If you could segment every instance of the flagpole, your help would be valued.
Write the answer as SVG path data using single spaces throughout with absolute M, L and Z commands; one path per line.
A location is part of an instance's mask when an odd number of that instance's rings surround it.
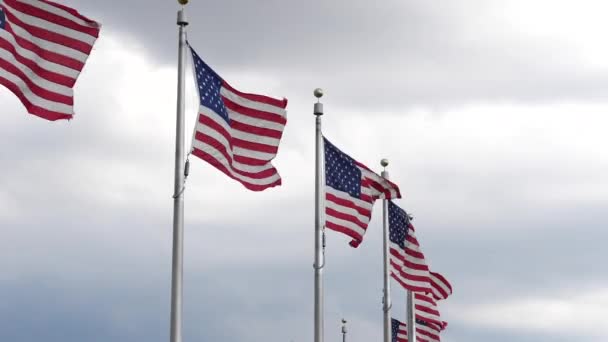
M 183 234 L 184 212 L 184 182 L 185 178 L 184 149 L 184 139 L 185 123 L 184 119 L 185 103 L 185 79 L 186 51 L 187 46 L 186 39 L 186 27 L 188 24 L 186 17 L 184 7 L 177 14 L 177 24 L 179 28 L 178 73 L 177 96 L 176 131 L 175 160 L 173 227 L 172 268 L 171 301 L 170 336 L 170 342 L 182 342 L 182 305 L 183 273 Z M 186 5 L 188 0 L 177 0 L 182 5 Z
M 341 329 L 343 337 L 342 342 L 346 342 L 347 327 L 346 324 L 347 322 L 343 317 L 342 322 L 342 329 Z
M 388 243 L 389 237 L 388 199 L 384 199 L 383 202 L 383 286 L 384 284 L 383 293 L 383 332 L 384 342 L 391 342 L 391 323 L 390 310 L 392 305 L 390 296 L 389 249 Z M 388 159 L 381 159 L 381 165 L 384 169 L 381 174 L 382 177 L 388 180 L 390 175 L 386 169 L 389 163 Z
M 411 290 L 407 290 L 407 301 L 406 305 L 407 309 L 407 326 L 408 342 L 416 342 L 417 338 L 416 339 L 415 326 L 415 315 L 414 298 L 414 294 Z
M 324 255 L 324 233 L 323 210 L 324 193 L 323 176 L 324 146 L 322 132 L 322 124 L 321 117 L 323 114 L 323 104 L 319 102 L 323 94 L 323 90 L 319 88 L 314 90 L 314 95 L 317 99 L 317 103 L 314 104 L 314 114 L 316 118 L 315 163 L 315 235 L 314 278 L 314 342 L 323 342 L 324 336 L 323 279 L 323 269 L 325 264 Z

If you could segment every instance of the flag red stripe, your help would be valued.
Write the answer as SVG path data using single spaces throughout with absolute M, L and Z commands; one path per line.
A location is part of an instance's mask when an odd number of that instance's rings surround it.
M 39 0 L 41 1 L 55 7 L 60 9 L 80 19 L 89 23 L 93 26 L 98 27 L 99 27 L 99 24 L 95 21 L 88 18 L 82 15 L 76 10 L 72 8 L 66 6 L 62 4 L 47 0 Z
M 328 221 L 325 225 L 328 229 L 342 233 L 350 237 L 355 240 L 359 241 L 361 236 L 357 233 L 351 229 L 348 228 Z
M 31 51 L 47 61 L 64 66 L 70 68 L 74 70 L 81 71 L 85 64 L 73 58 L 51 51 L 42 48 L 28 40 L 16 34 L 8 22 L 5 30 L 13 35 L 15 39 L 17 44 L 26 49 Z M 75 83 L 75 79 L 74 81 L 71 86 Z
M 240 147 L 249 150 L 259 152 L 274 154 L 278 153 L 278 146 L 272 146 L 261 143 L 258 143 L 244 140 L 233 137 L 232 140 L 232 145 Z
M 72 87 L 75 81 L 73 78 L 51 71 L 47 70 L 43 68 L 38 64 L 31 60 L 19 54 L 13 44 L 8 41 L 2 37 L 0 37 L 0 48 L 9 51 L 13 55 L 18 62 L 26 66 L 31 69 L 34 73 L 40 77 L 52 82 L 68 87 Z
M 225 105 L 230 111 L 236 112 L 242 115 L 257 119 L 273 122 L 278 124 L 285 125 L 287 121 L 284 117 L 278 114 L 268 112 L 256 109 L 249 108 L 232 101 L 228 97 L 222 96 Z
M 62 16 L 52 13 L 25 3 L 19 2 L 15 0 L 4 0 L 5 3 L 17 10 L 28 15 L 42 19 L 67 28 L 87 34 L 93 37 L 97 38 L 99 34 L 99 28 L 82 25 Z
M 326 200 L 330 201 L 334 203 L 343 207 L 355 210 L 360 214 L 365 216 L 369 218 L 371 217 L 371 210 L 367 209 L 368 208 L 363 208 L 357 205 L 352 201 L 339 197 L 338 197 L 331 193 L 326 193 Z
M 265 165 L 269 162 L 268 161 L 249 157 L 239 155 L 235 155 L 234 157 L 234 161 L 238 162 L 245 165 L 256 166 L 261 166 Z
M 280 139 L 282 136 L 282 131 L 261 127 L 254 126 L 244 123 L 239 122 L 235 120 L 231 120 L 230 123 L 231 128 L 240 131 L 255 135 L 273 138 Z
M 229 177 L 239 182 L 248 189 L 254 191 L 262 191 L 268 188 L 278 186 L 282 184 L 280 178 L 276 181 L 272 183 L 265 185 L 252 184 L 244 181 L 235 177 L 221 163 L 209 154 L 194 147 L 192 154 L 202 159 L 210 164 L 222 172 Z
M 226 148 L 233 149 L 232 142 L 232 137 L 230 133 L 221 125 L 203 113 L 200 113 L 198 119 L 199 123 L 200 123 L 215 131 L 221 135 L 227 140 L 229 144 Z M 226 159 L 230 160 L 233 158 L 228 158 Z M 195 135 L 195 138 L 199 136 Z M 197 134 L 201 132 L 197 132 Z
M 210 136 L 204 134 L 200 132 L 195 132 L 195 140 L 202 142 L 211 146 L 224 156 L 225 160 L 231 161 L 232 159 L 229 154 L 226 146 L 222 143 Z M 240 170 L 236 168 L 232 167 L 231 170 L 235 173 L 249 178 L 258 179 L 263 179 L 268 178 L 273 176 L 277 173 L 276 169 L 272 168 L 267 169 L 259 172 L 248 172 Z
M 358 218 L 353 215 L 348 214 L 337 211 L 336 210 L 332 208 L 326 207 L 326 215 L 342 220 L 350 222 L 360 227 L 365 230 L 367 228 L 367 224 L 360 222 Z M 358 235 L 356 235 L 360 238 L 362 236 Z
M 232 92 L 242 97 L 252 101 L 263 103 L 277 107 L 286 108 L 288 102 L 285 98 L 281 100 L 262 95 L 240 92 L 231 86 L 225 81 L 223 81 L 222 86 L 228 89 Z
M 35 26 L 23 22 L 18 18 L 9 10 L 4 7 L 7 19 L 12 23 L 19 26 L 28 32 L 33 36 L 38 38 L 44 40 L 68 47 L 88 55 L 92 49 L 92 45 L 76 39 L 69 37 Z
M 49 110 L 38 106 L 31 103 L 25 96 L 21 90 L 17 85 L 3 77 L 0 76 L 0 83 L 13 92 L 19 99 L 31 115 L 32 114 L 41 117 L 50 121 L 54 121 L 62 119 L 69 119 L 73 115 Z
M 64 95 L 55 93 L 45 89 L 36 84 L 29 78 L 20 70 L 13 64 L 1 58 L 0 59 L 0 68 L 1 68 L 23 80 L 23 81 L 33 93 L 44 99 L 51 101 L 68 105 L 73 105 L 73 98 L 69 96 Z

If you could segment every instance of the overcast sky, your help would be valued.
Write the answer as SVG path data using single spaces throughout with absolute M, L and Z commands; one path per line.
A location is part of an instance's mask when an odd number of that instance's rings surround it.
M 313 88 L 325 88 L 324 134 L 336 145 L 378 172 L 380 158 L 389 158 L 391 179 L 400 185 L 404 198 L 397 203 L 414 215 L 417 234 L 431 267 L 451 280 L 455 294 L 439 306 L 450 327 L 442 335 L 443 342 L 605 342 L 608 338 L 608 280 L 605 215 L 608 210 L 608 98 L 607 4 L 601 1 L 467 0 L 449 2 L 332 0 L 328 1 L 228 0 L 216 2 L 193 0 L 188 7 L 188 39 L 204 60 L 239 90 L 289 98 L 288 123 L 275 164 L 283 178 L 283 186 L 260 193 L 250 192 L 202 161 L 193 159 L 185 196 L 184 341 L 311 341 L 313 328 L 314 141 Z M 0 228 L 0 342 L 168 341 L 169 327 L 177 37 L 176 2 L 153 0 L 73 0 L 64 2 L 103 24 L 101 36 L 76 86 L 74 120 L 51 123 L 27 114 L 14 94 L 0 88 Z M 349 342 L 381 341 L 382 268 L 380 207 L 377 203 L 367 235 L 359 249 L 350 248 L 347 237 L 328 230 L 326 281 L 326 341 L 340 339 L 340 317 L 349 320 Z M 198 105 L 191 77 L 187 81 L 187 132 L 191 132 Z M 393 317 L 405 319 L 405 293 L 393 283 Z

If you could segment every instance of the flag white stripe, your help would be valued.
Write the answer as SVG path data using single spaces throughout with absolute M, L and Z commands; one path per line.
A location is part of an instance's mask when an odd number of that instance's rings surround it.
M 361 227 L 350 221 L 346 221 L 333 216 L 328 214 L 326 214 L 326 220 L 328 223 L 332 223 L 339 226 L 347 228 L 362 236 L 365 232 L 365 230 L 361 228 Z
M 230 144 L 225 136 L 224 136 L 215 130 L 197 121 L 195 128 L 198 132 L 211 137 L 217 140 L 226 147 L 231 156 L 240 156 L 252 158 L 260 160 L 271 161 L 275 156 L 275 154 L 256 151 L 234 145 L 232 150 L 230 150 Z M 199 109 L 200 115 L 203 115 L 211 119 L 216 123 L 220 125 L 232 136 L 236 136 L 235 131 L 228 125 L 226 121 L 218 115 L 213 113 L 207 114 L 211 111 L 208 107 L 201 106 Z
M 66 46 L 58 44 L 32 36 L 31 34 L 15 23 L 11 22 L 11 27 L 16 35 L 20 37 L 45 50 L 52 51 L 59 54 L 72 58 L 85 64 L 88 55 L 76 50 L 70 48 Z
M 19 11 L 16 9 L 5 3 L 4 4 L 5 8 L 6 8 L 16 17 L 21 21 L 26 24 L 48 31 L 56 33 L 82 42 L 92 46 L 96 39 L 96 38 L 90 35 L 86 34 L 82 32 L 73 30 L 64 26 L 58 25 L 48 21 L 27 14 Z
M 251 100 L 242 97 L 234 93 L 225 87 L 221 87 L 220 92 L 221 96 L 223 96 L 235 103 L 248 108 L 260 111 L 272 113 L 277 114 L 285 118 L 287 111 L 283 108 L 264 103 Z
M 193 144 L 195 148 L 209 154 L 210 155 L 228 170 L 231 175 L 240 180 L 246 183 L 256 185 L 267 185 L 276 182 L 280 178 L 278 172 L 269 177 L 258 179 L 252 178 L 238 174 L 233 170 L 228 161 L 223 154 L 213 147 L 207 144 L 197 140 Z
M 427 282 L 417 281 L 407 278 L 403 277 L 404 276 L 400 274 L 398 270 L 394 270 L 393 273 L 396 278 L 401 282 L 409 286 L 419 288 L 425 289 L 429 286 Z
M 27 85 L 18 77 L 11 73 L 10 73 L 3 69 L 0 69 L 0 77 L 5 78 L 16 85 L 21 91 L 27 100 L 29 100 L 32 104 L 43 108 L 51 111 L 58 112 L 70 115 L 74 114 L 73 113 L 72 106 L 60 103 L 47 100 L 40 97 L 33 93 Z
M 19 0 L 19 1 L 48 12 L 62 17 L 80 25 L 93 28 L 99 28 L 99 24 L 95 23 L 88 22 L 62 9 L 43 2 L 38 0 Z
M 369 218 L 364 215 L 362 215 L 355 210 L 355 209 L 347 207 L 338 204 L 328 199 L 326 201 L 326 208 L 334 209 L 336 211 L 343 214 L 348 215 L 354 216 L 361 224 L 367 225 L 369 222 Z
M 373 207 L 373 204 L 351 196 L 348 193 L 326 186 L 326 193 L 329 193 L 339 198 L 350 201 L 351 202 L 357 207 L 362 209 L 371 211 Z
M 254 143 L 264 144 L 270 146 L 275 147 L 279 147 L 280 139 L 249 133 L 236 129 L 232 129 L 232 136 L 235 138 Z
M 256 127 L 270 129 L 278 131 L 283 131 L 285 126 L 284 124 L 279 123 L 271 121 L 261 119 L 245 115 L 232 110 L 228 109 L 230 117 L 230 120 Z
M 66 96 L 70 97 L 74 94 L 72 88 L 68 87 L 52 82 L 40 77 L 35 73 L 28 67 L 17 61 L 15 59 L 12 53 L 4 49 L 0 49 L 0 58 L 8 62 L 24 73 L 27 79 L 28 79 L 38 86 L 52 92 Z
M 12 34 L 5 30 L 0 30 L 0 37 L 8 41 L 15 49 L 18 55 L 31 60 L 42 68 L 46 70 L 60 74 L 75 80 L 78 76 L 80 72 L 76 70 L 48 61 L 31 51 L 23 48 L 18 44 Z

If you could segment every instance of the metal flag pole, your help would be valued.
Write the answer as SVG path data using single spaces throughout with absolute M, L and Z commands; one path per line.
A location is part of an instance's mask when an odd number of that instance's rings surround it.
M 416 339 L 415 326 L 415 315 L 414 298 L 414 294 L 411 290 L 407 290 L 407 330 L 408 342 L 416 342 L 417 338 Z
M 390 295 L 389 250 L 388 242 L 389 238 L 389 229 L 388 206 L 388 200 L 384 198 L 383 203 L 383 287 L 383 332 L 384 342 L 391 342 L 391 321 L 390 312 L 392 304 Z M 386 169 L 389 163 L 388 159 L 381 159 L 381 165 L 384 169 L 381 174 L 382 177 L 388 180 L 390 175 Z
M 188 24 L 185 14 L 184 7 L 178 12 L 177 19 L 177 23 L 179 30 L 178 71 L 176 130 L 175 165 L 173 225 L 172 269 L 171 302 L 170 342 L 182 342 L 182 305 L 183 261 L 183 234 L 184 212 L 184 192 L 185 170 L 184 138 L 185 124 L 184 114 L 185 110 L 185 71 L 187 46 L 186 39 L 186 27 Z M 189 0 L 177 0 L 182 5 L 186 5 Z
M 347 321 L 343 318 L 342 321 L 342 329 L 343 341 L 341 342 L 346 342 L 347 327 L 346 326 Z
M 315 238 L 314 275 L 314 342 L 323 342 L 324 336 L 323 282 L 322 273 L 325 264 L 324 255 L 325 240 L 324 235 L 323 209 L 322 205 L 324 198 L 323 173 L 324 171 L 324 145 L 321 127 L 322 127 L 321 117 L 323 114 L 323 104 L 318 101 L 323 95 L 323 90 L 319 88 L 314 90 L 314 96 L 318 99 L 314 106 L 314 114 L 316 118 L 316 128 L 315 132 L 316 136 L 315 145 L 316 150 L 315 155 Z

